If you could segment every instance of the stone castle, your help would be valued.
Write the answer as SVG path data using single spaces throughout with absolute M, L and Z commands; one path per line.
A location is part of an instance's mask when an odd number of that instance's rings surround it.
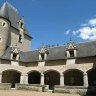
M 92 88 L 89 90 L 94 90 L 94 88 L 96 88 L 91 86 L 96 86 L 96 41 L 93 41 L 76 44 L 70 40 L 71 41 L 67 44 L 63 46 L 51 47 L 47 47 L 47 48 L 43 46 L 39 49 L 34 51 L 30 51 L 30 46 L 32 37 L 30 35 L 26 28 L 25 23 L 23 19 L 19 14 L 16 8 L 15 8 L 10 4 L 7 2 L 5 2 L 0 9 L 0 89 L 4 88 L 7 89 L 15 88 L 18 89 L 28 89 L 38 91 L 48 91 L 50 90 L 56 92 L 67 92 L 72 93 L 87 92 L 89 87 Z

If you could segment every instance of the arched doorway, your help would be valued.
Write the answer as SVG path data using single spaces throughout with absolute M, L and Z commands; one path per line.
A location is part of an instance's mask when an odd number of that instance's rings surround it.
M 11 83 L 11 88 L 15 88 L 15 84 L 18 83 L 20 83 L 20 79 L 21 73 L 15 70 L 5 70 L 7 71 L 3 71 L 2 76 L 2 83 Z
M 44 83 L 47 85 L 49 85 L 49 89 L 53 90 L 54 89 L 54 85 L 60 85 L 60 75 L 57 71 L 51 70 L 46 72 L 45 71 L 44 78 Z
M 75 69 L 71 69 L 73 70 L 68 70 L 64 72 L 64 84 L 70 86 L 83 86 L 83 72 L 80 72 L 82 71 Z
M 88 76 L 88 82 L 89 86 L 96 86 L 96 69 L 92 69 L 87 72 Z
M 40 84 L 41 74 L 39 72 L 35 71 L 31 72 L 28 74 L 28 83 L 31 84 Z

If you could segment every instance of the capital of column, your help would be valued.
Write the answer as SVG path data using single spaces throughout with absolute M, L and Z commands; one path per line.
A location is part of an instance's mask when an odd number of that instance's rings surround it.
M 59 75 L 64 77 L 64 74 L 63 73 L 59 73 L 61 74 Z
M 21 76 L 28 76 L 28 74 L 24 73 L 22 73 Z
M 83 73 L 84 76 L 87 76 L 87 73 Z
M 41 76 L 44 76 L 43 72 L 42 74 L 41 72 Z

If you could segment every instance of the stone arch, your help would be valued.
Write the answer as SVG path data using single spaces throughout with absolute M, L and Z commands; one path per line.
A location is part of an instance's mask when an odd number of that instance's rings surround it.
M 87 71 L 88 78 L 88 82 L 89 86 L 96 86 L 96 68 L 92 68 Z
M 41 73 L 40 72 L 36 70 L 31 70 L 33 71 L 29 71 L 28 74 L 28 83 L 31 84 L 40 84 L 41 77 Z
M 43 72 L 45 74 L 48 72 L 53 71 L 58 73 L 59 75 L 60 73 L 60 72 L 56 70 L 52 69 L 50 69 Z
M 31 70 L 26 73 L 29 74 L 33 72 L 37 72 L 41 74 L 42 73 L 38 70 Z
M 56 70 L 48 70 L 44 72 L 44 83 L 47 85 L 49 85 L 49 89 L 53 90 L 54 89 L 54 85 L 60 85 L 60 73 Z
M 83 72 L 81 70 L 75 69 L 71 69 L 64 71 L 64 84 L 70 86 L 83 86 Z
M 69 71 L 75 70 L 81 72 L 83 75 L 84 72 L 82 70 L 78 69 L 74 68 L 76 69 L 68 69 L 63 72 L 63 74 L 64 74 Z
M 20 83 L 20 80 L 21 72 L 17 70 L 11 69 L 6 69 L 8 70 L 4 70 L 2 73 L 2 83 L 11 83 L 11 88 L 15 88 L 15 84 L 18 83 Z
M 14 69 L 6 69 L 2 71 L 2 73 L 6 71 L 16 71 L 16 72 L 21 74 L 23 73 L 18 70 Z

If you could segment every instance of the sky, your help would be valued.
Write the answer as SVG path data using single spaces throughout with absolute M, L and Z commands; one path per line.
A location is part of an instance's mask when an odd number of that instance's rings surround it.
M 24 16 L 25 25 L 26 25 L 28 30 L 33 38 L 32 40 L 31 49 L 34 50 L 43 45 L 41 44 L 53 46 L 54 45 L 63 45 L 70 41 L 70 38 L 77 43 L 82 42 L 94 40 L 96 40 L 96 0 L 7 0 L 7 1 L 15 7 L 16 7 L 19 12 L 21 16 Z M 0 0 L 0 7 L 4 2 L 5 0 Z

